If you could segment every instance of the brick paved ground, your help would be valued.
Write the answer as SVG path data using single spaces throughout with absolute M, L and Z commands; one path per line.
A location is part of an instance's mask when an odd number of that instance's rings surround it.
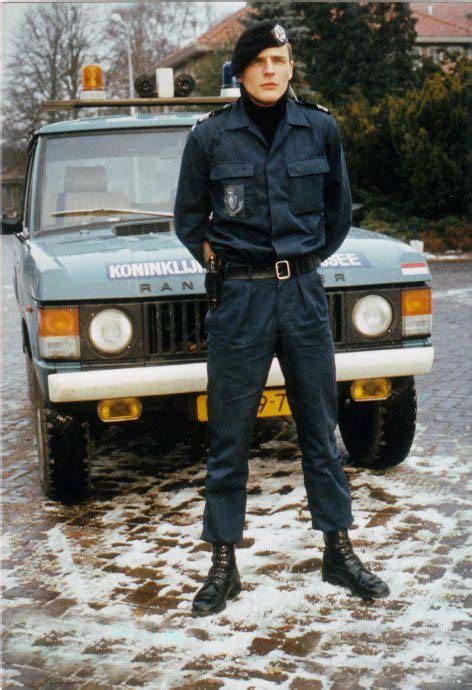
M 184 439 L 148 432 L 133 439 L 122 429 L 110 429 L 95 445 L 94 497 L 80 506 L 64 507 L 43 499 L 38 488 L 36 461 L 15 303 L 6 269 L 3 279 L 3 501 L 5 550 L 4 571 L 4 688 L 22 688 L 107 690 L 113 688 L 195 689 L 234 688 L 309 690 L 399 689 L 439 690 L 472 687 L 466 648 L 468 617 L 472 603 L 466 553 L 471 447 L 470 395 L 472 379 L 471 344 L 472 262 L 430 263 L 433 276 L 435 362 L 432 374 L 417 378 L 419 417 L 414 447 L 406 462 L 385 472 L 347 468 L 356 520 L 352 533 L 354 545 L 367 564 L 390 583 L 391 597 L 369 605 L 320 580 L 321 538 L 309 528 L 298 449 L 287 425 L 278 422 L 253 440 L 245 540 L 237 555 L 244 590 L 220 616 L 194 620 L 189 614 L 191 600 L 209 566 L 208 545 L 198 541 L 203 507 L 204 455 L 189 457 L 190 447 Z
M 471 444 L 471 410 L 470 401 L 472 390 L 472 291 L 472 262 L 457 261 L 453 263 L 431 262 L 430 267 L 433 278 L 433 335 L 435 351 L 435 359 L 432 373 L 417 378 L 418 411 L 418 420 L 421 430 L 421 435 L 429 444 L 440 443 L 438 449 L 442 452 L 454 451 L 458 439 L 463 439 L 464 449 Z

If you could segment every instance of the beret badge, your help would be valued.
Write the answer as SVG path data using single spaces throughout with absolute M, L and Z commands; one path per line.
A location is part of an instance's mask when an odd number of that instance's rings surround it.
M 288 42 L 288 40 L 285 31 L 281 25 L 280 24 L 276 24 L 271 31 L 271 33 L 279 45 L 283 45 Z

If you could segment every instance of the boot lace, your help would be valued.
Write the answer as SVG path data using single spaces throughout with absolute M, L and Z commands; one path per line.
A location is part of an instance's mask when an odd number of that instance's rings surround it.
M 235 567 L 234 549 L 233 545 L 222 544 L 224 545 L 213 545 L 212 564 L 204 583 L 216 582 L 220 583 L 224 582 L 226 576 L 229 571 L 230 570 Z
M 341 529 L 337 531 L 337 543 L 334 549 L 339 552 L 343 556 L 346 563 L 352 565 L 356 564 L 362 568 L 364 568 L 363 564 L 360 558 L 354 553 L 352 544 L 350 540 L 349 535 L 346 529 Z

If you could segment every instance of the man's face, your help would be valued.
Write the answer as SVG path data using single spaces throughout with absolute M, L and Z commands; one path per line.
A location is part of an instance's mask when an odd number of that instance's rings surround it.
M 243 84 L 247 92 L 255 102 L 262 106 L 269 106 L 276 102 L 284 93 L 293 74 L 293 61 L 289 60 L 288 46 L 270 47 L 263 50 L 246 66 L 242 73 L 238 75 L 238 81 Z

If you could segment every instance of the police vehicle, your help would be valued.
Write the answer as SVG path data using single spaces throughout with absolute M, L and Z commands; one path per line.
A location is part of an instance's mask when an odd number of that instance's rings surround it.
M 204 284 L 205 271 L 175 236 L 172 214 L 182 152 L 190 127 L 216 103 L 233 102 L 236 94 L 216 98 L 168 97 L 101 101 L 101 76 L 97 66 L 84 69 L 83 100 L 45 103 L 46 109 L 96 106 L 95 116 L 46 124 L 36 131 L 29 142 L 23 215 L 16 233 L 14 256 L 14 287 L 18 304 L 30 398 L 33 405 L 41 487 L 48 498 L 71 502 L 87 494 L 91 486 L 90 426 L 124 423 L 152 414 L 157 425 L 165 423 L 165 414 L 203 426 L 207 420 L 205 318 L 208 308 Z M 433 364 L 431 277 L 424 255 L 400 240 L 353 226 L 342 247 L 319 267 L 328 300 L 331 326 L 336 352 L 340 431 L 352 463 L 371 468 L 387 468 L 406 459 L 414 437 L 416 414 L 415 375 L 429 373 Z M 259 417 L 290 416 L 282 374 L 275 356 L 258 412 Z M 127 115 L 102 115 L 99 106 L 199 104 L 203 109 Z

